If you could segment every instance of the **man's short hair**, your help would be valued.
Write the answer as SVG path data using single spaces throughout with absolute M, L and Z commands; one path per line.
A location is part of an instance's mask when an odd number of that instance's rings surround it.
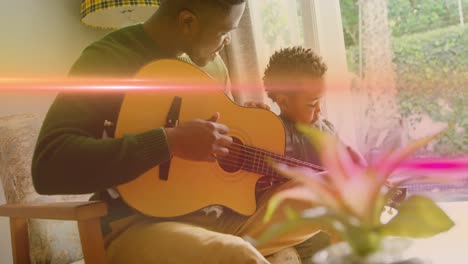
M 235 5 L 238 5 L 243 3 L 247 0 L 197 0 L 201 2 L 201 3 L 205 2 L 209 4 L 216 4 L 220 6 L 221 7 L 225 8 L 229 8 Z
M 178 6 L 195 7 L 201 7 L 205 6 L 210 7 L 216 7 L 221 8 L 224 10 L 228 10 L 233 6 L 245 3 L 247 1 L 245 0 L 160 0 L 160 3 L 162 6 L 174 4 L 174 6 L 180 5 Z
M 299 46 L 293 47 L 285 48 L 275 52 L 271 57 L 265 71 L 263 80 L 265 89 L 269 97 L 274 101 L 278 93 L 285 93 L 289 87 L 285 87 L 295 80 L 304 77 L 313 77 L 322 78 L 327 71 L 327 67 L 320 57 L 314 53 L 311 49 L 307 49 Z

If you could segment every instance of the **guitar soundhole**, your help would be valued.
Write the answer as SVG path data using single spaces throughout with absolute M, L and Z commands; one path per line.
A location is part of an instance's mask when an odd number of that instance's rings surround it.
M 233 142 L 229 148 L 229 154 L 226 156 L 218 158 L 218 163 L 224 171 L 229 172 L 235 172 L 241 169 L 245 161 L 245 152 L 243 143 L 237 138 L 233 136 Z

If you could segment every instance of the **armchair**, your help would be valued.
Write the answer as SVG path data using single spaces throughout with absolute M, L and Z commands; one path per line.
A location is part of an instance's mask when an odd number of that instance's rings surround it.
M 83 260 L 87 263 L 105 263 L 105 253 L 99 218 L 107 214 L 107 205 L 102 202 L 88 202 L 90 195 L 77 195 L 43 196 L 36 193 L 33 187 L 30 173 L 33 150 L 38 134 L 42 119 L 38 114 L 20 114 L 0 117 L 0 178 L 4 191 L 7 204 L 0 206 L 0 217 L 9 217 L 12 242 L 13 257 L 14 263 L 73 263 Z M 73 221 L 56 221 L 58 220 L 75 220 Z
M 79 264 L 96 264 L 106 263 L 104 245 L 99 218 L 107 214 L 107 206 L 104 202 L 94 201 L 88 201 L 90 195 L 62 195 L 46 196 L 37 194 L 33 187 L 30 173 L 33 150 L 43 118 L 36 114 L 20 114 L 0 117 L 0 182 L 3 187 L 7 204 L 0 206 L 0 217 L 9 217 L 12 245 L 13 260 L 15 264 L 44 263 L 62 264 L 66 263 Z M 273 255 L 268 258 L 271 263 L 294 264 L 300 263 L 297 251 L 293 248 L 288 248 Z
M 81 240 L 81 247 L 85 263 L 106 263 L 104 245 L 99 218 L 107 214 L 107 205 L 103 202 L 65 202 L 63 203 L 42 203 L 20 204 L 8 204 L 0 206 L 0 216 L 6 216 L 10 218 L 10 225 L 14 263 L 26 264 L 31 263 L 30 257 L 28 219 L 45 219 L 68 220 L 74 220 L 78 222 L 79 236 Z

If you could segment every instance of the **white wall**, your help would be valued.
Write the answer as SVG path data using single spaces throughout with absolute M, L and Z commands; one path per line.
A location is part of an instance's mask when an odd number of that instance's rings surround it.
M 86 45 L 104 35 L 106 31 L 88 28 L 80 23 L 80 0 L 0 0 L 0 77 L 49 77 L 64 76 L 67 72 L 71 65 Z M 43 114 L 47 109 L 54 96 L 52 93 L 44 94 L 39 93 L 31 94 L 8 93 L 0 91 L 0 116 L 18 113 L 32 112 Z M 11 250 L 8 219 L 0 217 L 0 264 L 12 264 Z M 0 182 L 0 205 L 5 202 L 3 190 Z

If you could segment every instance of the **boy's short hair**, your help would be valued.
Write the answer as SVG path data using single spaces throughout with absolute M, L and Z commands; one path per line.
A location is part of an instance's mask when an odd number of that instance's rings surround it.
M 317 55 L 310 49 L 306 49 L 299 46 L 293 47 L 285 48 L 275 52 L 270 58 L 269 62 L 265 70 L 263 80 L 265 89 L 269 97 L 274 101 L 275 101 L 277 93 L 283 93 L 287 92 L 289 84 L 302 77 L 314 77 L 321 78 L 327 70 L 327 66 L 318 55 Z

